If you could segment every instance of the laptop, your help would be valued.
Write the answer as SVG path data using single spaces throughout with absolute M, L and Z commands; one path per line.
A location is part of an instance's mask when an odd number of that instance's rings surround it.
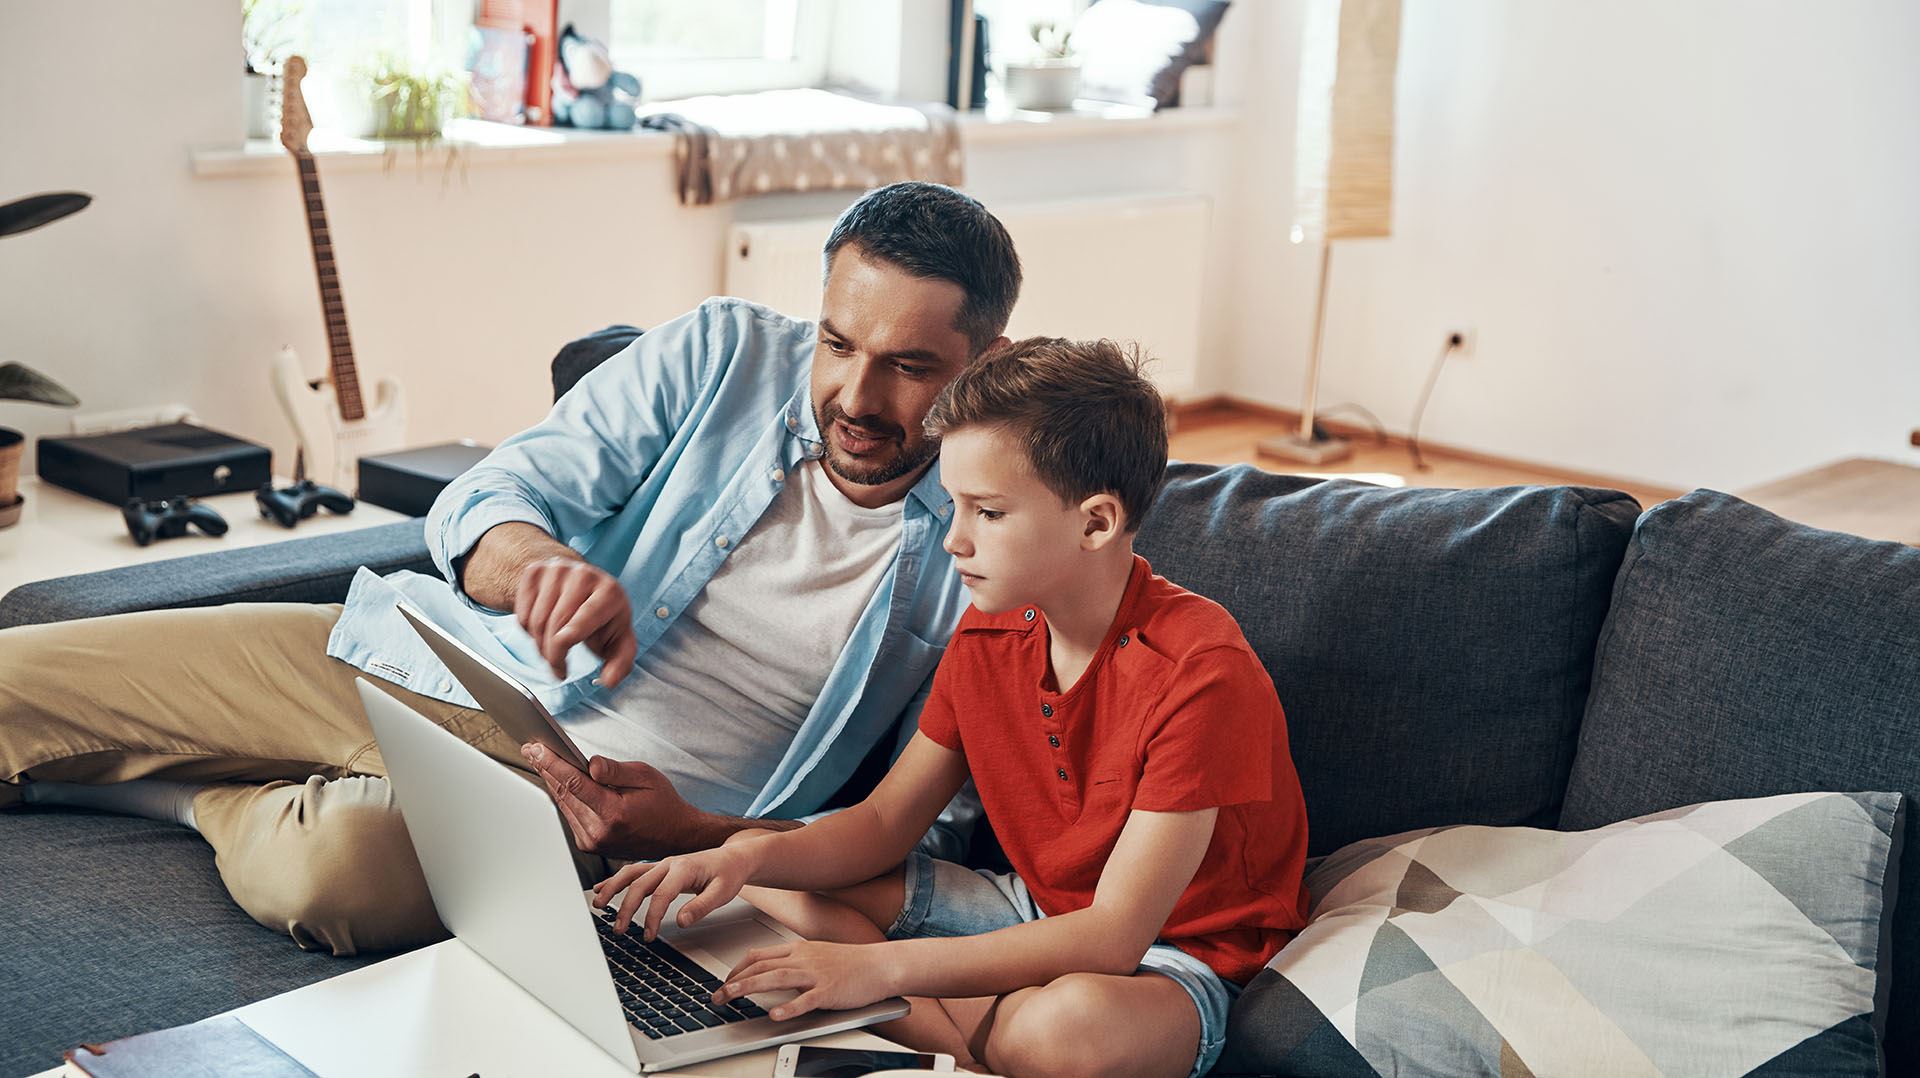
M 908 1002 L 898 997 L 849 1011 L 821 1011 L 777 1023 L 766 1011 L 798 994 L 790 991 L 757 994 L 716 1008 L 708 1000 L 723 978 L 752 948 L 799 941 L 800 937 L 738 897 L 691 928 L 678 928 L 673 917 L 688 895 L 675 900 L 654 943 L 642 942 L 637 924 L 627 934 L 612 931 L 612 914 L 579 888 L 568 837 L 548 794 L 361 677 L 356 684 L 387 766 L 390 783 L 441 919 L 459 940 L 627 1068 L 642 1074 L 891 1020 L 908 1014 Z

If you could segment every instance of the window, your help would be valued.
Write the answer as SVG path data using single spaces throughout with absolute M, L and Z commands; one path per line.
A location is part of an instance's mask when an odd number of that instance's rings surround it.
M 737 93 L 820 85 L 824 80 L 837 5 L 834 0 L 610 0 L 608 44 L 616 66 L 635 73 L 641 79 L 643 99 L 659 100 L 718 93 Z

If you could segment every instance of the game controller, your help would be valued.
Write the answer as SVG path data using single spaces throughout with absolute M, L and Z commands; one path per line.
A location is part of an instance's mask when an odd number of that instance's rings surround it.
M 223 536 L 228 530 L 228 524 L 220 514 L 210 507 L 196 503 L 186 496 L 162 499 L 146 500 L 130 499 L 123 508 L 123 517 L 132 538 L 142 547 L 149 545 L 155 538 L 168 539 L 184 535 L 190 525 L 213 537 Z
M 313 516 L 319 507 L 336 514 L 346 514 L 354 509 L 355 499 L 335 489 L 317 484 L 309 479 L 300 479 L 291 486 L 275 490 L 269 483 L 255 491 L 255 498 L 261 516 L 274 521 L 287 528 L 293 528 L 298 521 Z

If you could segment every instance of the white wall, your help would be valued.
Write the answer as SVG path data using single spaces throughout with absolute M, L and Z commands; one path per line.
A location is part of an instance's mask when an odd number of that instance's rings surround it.
M 1920 421 L 1920 71 L 1920 5 L 1894 0 L 1812 5 L 1783 1 L 1406 0 L 1399 74 L 1395 235 L 1336 247 L 1321 402 L 1360 401 L 1404 431 L 1428 367 L 1448 329 L 1477 327 L 1477 355 L 1448 368 L 1430 406 L 1424 437 L 1509 456 L 1673 485 L 1737 488 L 1844 456 L 1876 454 L 1920 463 L 1905 437 Z M 1257 67 L 1247 123 L 1247 213 L 1230 391 L 1277 405 L 1298 406 L 1311 325 L 1317 254 L 1286 244 L 1300 7 L 1293 4 L 1240 4 L 1243 28 L 1271 61 Z
M 95 195 L 93 207 L 44 229 L 0 242 L 0 358 L 25 362 L 68 384 L 93 412 L 180 401 L 195 407 L 205 423 L 272 444 L 282 470 L 291 466 L 292 437 L 267 388 L 267 360 L 289 342 L 320 372 L 325 358 L 321 316 L 294 172 L 213 177 L 192 176 L 188 147 L 234 143 L 241 128 L 235 0 L 175 0 L 163 5 L 114 0 L 66 0 L 56 5 L 0 0 L 0 99 L 11 104 L 0 126 L 0 201 L 48 190 L 79 189 Z M 683 312 L 722 287 L 722 240 L 732 219 L 836 214 L 854 193 L 784 196 L 719 207 L 685 209 L 674 200 L 670 158 L 542 163 L 475 159 L 448 174 L 441 155 L 402 153 L 392 172 L 320 165 L 355 350 L 363 369 L 397 374 L 411 397 L 411 440 L 419 444 L 465 436 L 492 442 L 539 419 L 548 405 L 547 361 L 563 341 L 616 320 L 652 325 Z M 982 146 L 968 152 L 969 188 L 986 202 L 1179 189 L 1229 196 L 1233 131 L 1208 130 Z M 64 411 L 0 401 L 0 422 L 36 436 L 67 431 Z M 68 50 L 46 47 L 49 41 L 86 41 L 89 69 L 126 74 L 74 85 Z M 1220 314 L 1210 344 L 1221 349 L 1232 321 Z M 1229 247 L 1221 245 L 1215 272 L 1227 276 Z

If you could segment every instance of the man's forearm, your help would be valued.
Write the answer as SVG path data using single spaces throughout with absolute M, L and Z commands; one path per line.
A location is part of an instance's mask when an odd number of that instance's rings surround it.
M 457 576 L 456 585 L 478 604 L 497 610 L 513 610 L 516 586 L 521 572 L 528 564 L 554 557 L 580 558 L 579 554 L 536 525 L 518 521 L 499 524 L 486 531 L 467 554 L 453 562 Z

